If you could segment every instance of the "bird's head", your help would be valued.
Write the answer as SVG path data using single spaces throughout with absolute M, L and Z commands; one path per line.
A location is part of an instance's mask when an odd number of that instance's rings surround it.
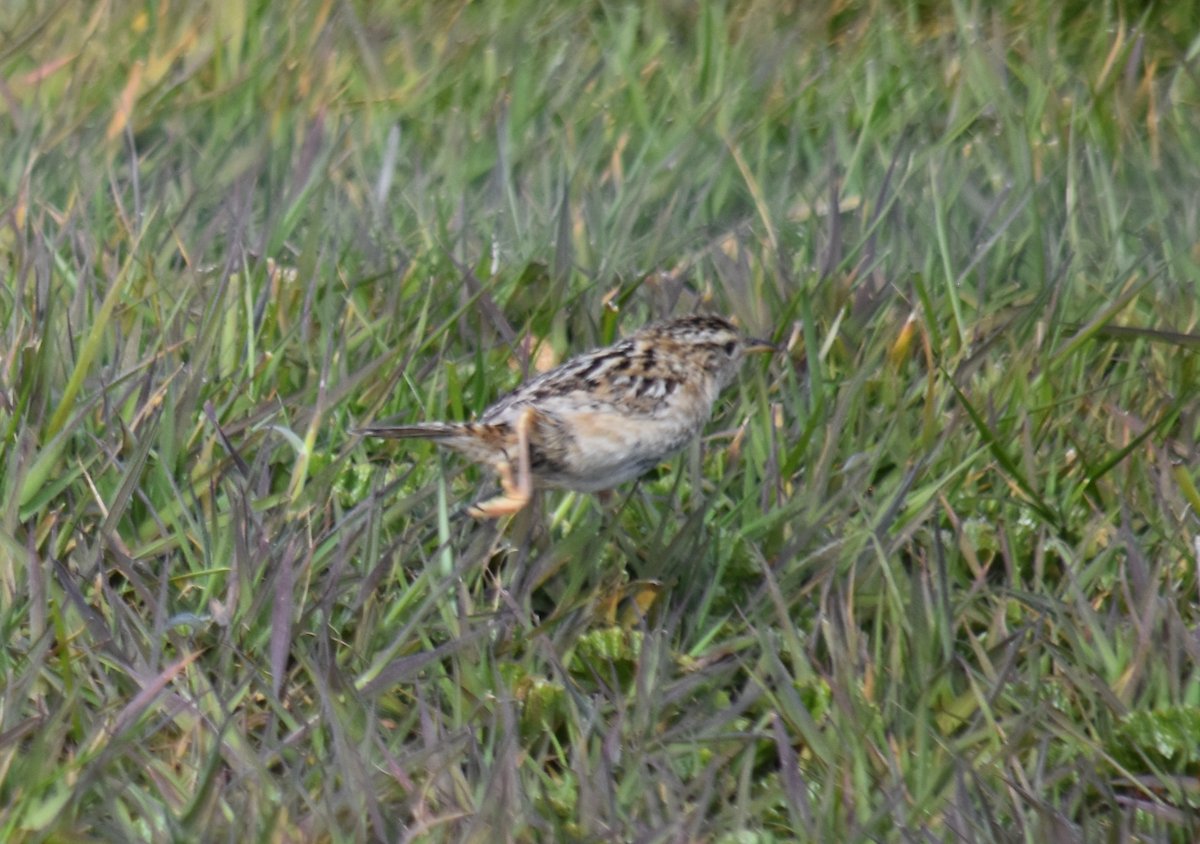
M 694 357 L 716 382 L 719 390 L 733 380 L 745 355 L 764 351 L 777 352 L 779 347 L 768 341 L 748 337 L 727 319 L 715 315 L 697 314 L 675 318 L 648 326 L 644 331 L 654 331 L 665 343 L 676 346 L 680 355 Z

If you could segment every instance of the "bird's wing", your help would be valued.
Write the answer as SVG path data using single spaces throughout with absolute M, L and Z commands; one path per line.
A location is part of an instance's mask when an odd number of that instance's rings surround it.
M 636 335 L 610 347 L 581 355 L 525 383 L 487 409 L 480 422 L 500 422 L 514 416 L 521 406 L 534 405 L 549 411 L 571 403 L 609 407 L 626 415 L 653 417 L 666 412 L 676 396 L 682 393 L 688 381 L 687 374 L 675 360 L 658 352 L 650 345 L 638 342 Z

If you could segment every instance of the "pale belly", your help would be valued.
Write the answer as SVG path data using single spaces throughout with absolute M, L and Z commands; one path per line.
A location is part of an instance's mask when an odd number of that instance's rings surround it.
M 609 489 L 640 476 L 685 446 L 698 432 L 691 427 L 665 420 L 644 418 L 633 420 L 605 413 L 574 414 L 569 427 L 575 435 L 564 472 L 538 478 L 539 486 L 593 492 Z

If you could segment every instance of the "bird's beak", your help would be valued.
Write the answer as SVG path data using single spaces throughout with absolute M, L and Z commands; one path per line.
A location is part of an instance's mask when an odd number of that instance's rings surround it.
M 749 338 L 743 352 L 745 354 L 765 352 L 777 353 L 784 352 L 783 348 L 769 341 L 756 338 Z

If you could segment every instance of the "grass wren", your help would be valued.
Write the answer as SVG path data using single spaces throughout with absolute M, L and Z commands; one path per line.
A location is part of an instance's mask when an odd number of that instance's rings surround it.
M 383 438 L 419 438 L 432 440 L 476 462 L 491 467 L 500 477 L 503 494 L 467 508 L 476 518 L 495 518 L 517 512 L 529 503 L 534 487 L 597 493 L 638 477 L 687 445 L 703 428 L 722 389 L 734 378 L 746 353 L 778 349 L 771 343 L 746 337 L 728 320 L 712 315 L 690 315 L 649 324 L 616 344 L 577 356 L 527 382 L 486 409 L 477 421 L 366 426 L 356 433 Z

